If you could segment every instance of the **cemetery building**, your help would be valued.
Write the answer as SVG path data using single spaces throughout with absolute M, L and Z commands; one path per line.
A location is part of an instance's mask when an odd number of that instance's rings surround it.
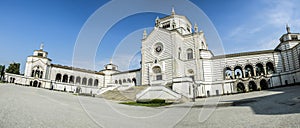
M 222 95 L 260 90 L 291 84 L 300 83 L 300 34 L 291 32 L 289 27 L 286 25 L 286 31 L 279 39 L 278 46 L 269 50 L 239 53 L 215 56 L 209 48 L 205 38 L 205 32 L 198 30 L 197 24 L 192 25 L 188 18 L 177 14 L 172 10 L 171 14 L 165 17 L 154 19 L 154 29 L 148 33 L 144 31 L 141 43 L 141 69 L 126 71 L 119 71 L 117 66 L 111 62 L 103 67 L 105 68 L 100 71 L 95 71 L 56 64 L 53 64 L 51 59 L 47 57 L 48 54 L 41 45 L 39 50 L 34 50 L 33 55 L 27 57 L 26 65 L 24 75 L 5 74 L 6 81 L 22 85 L 79 93 L 84 93 L 99 94 L 111 89 L 144 85 L 149 87 L 137 95 L 137 98 L 146 98 L 157 97 L 169 99 L 175 99 L 183 96 L 188 98 L 197 97 L 206 97 L 216 95 Z

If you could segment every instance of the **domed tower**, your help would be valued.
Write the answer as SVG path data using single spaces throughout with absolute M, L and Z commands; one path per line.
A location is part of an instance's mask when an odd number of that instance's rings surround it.
M 39 50 L 34 50 L 33 55 L 27 57 L 26 65 L 25 70 L 24 76 L 25 75 L 27 77 L 31 77 L 39 79 L 48 79 L 49 77 L 49 70 L 51 63 L 51 59 L 47 58 L 48 52 L 44 51 L 44 46 L 42 43 Z
M 174 8 L 172 8 L 172 10 L 171 15 L 165 17 L 160 19 L 157 17 L 155 21 L 155 27 L 166 29 L 171 31 L 173 30 L 177 30 L 180 34 L 185 35 L 190 34 L 192 33 L 192 29 L 191 26 L 192 26 L 190 22 L 185 16 L 179 15 L 176 14 Z
M 296 64 L 297 63 L 292 59 L 297 57 L 296 53 L 298 52 L 293 52 L 292 48 L 293 49 L 297 46 L 299 45 L 300 39 L 300 33 L 297 33 L 291 32 L 290 28 L 287 24 L 286 27 L 286 33 L 281 36 L 279 45 L 275 48 L 275 51 L 279 51 L 281 57 L 282 65 L 281 67 L 283 72 L 291 71 L 296 69 L 295 66 Z M 300 61 L 300 57 L 299 55 L 299 59 Z
M 155 25 L 152 31 L 148 35 L 145 31 L 143 34 L 141 54 L 142 52 L 142 62 L 141 66 L 142 68 L 142 85 L 166 85 L 173 82 L 173 78 L 185 77 L 187 76 L 195 78 L 196 80 L 200 80 L 201 74 L 201 62 L 203 58 L 208 59 L 212 56 L 207 46 L 205 37 L 204 32 L 198 29 L 198 25 L 194 24 L 194 30 L 192 30 L 192 24 L 186 16 L 176 14 L 173 7 L 171 13 L 171 14 L 167 16 L 161 18 L 157 17 L 155 20 Z
M 103 70 L 99 71 L 104 74 L 104 86 L 106 86 L 111 83 L 113 82 L 111 82 L 112 76 L 112 74 L 120 72 L 119 70 L 118 72 L 118 66 L 112 63 L 112 60 L 110 60 L 110 63 L 105 65 Z

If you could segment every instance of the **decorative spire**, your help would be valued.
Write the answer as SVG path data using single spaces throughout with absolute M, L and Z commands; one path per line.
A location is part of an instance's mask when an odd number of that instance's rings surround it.
M 173 6 L 172 9 L 172 13 L 170 14 L 175 15 L 175 11 Z
M 158 15 L 156 18 L 156 21 L 160 20 L 159 19 Z
M 110 60 L 110 64 L 112 64 L 112 57 Z
M 159 25 L 159 17 L 157 16 L 155 20 L 155 26 L 158 27 Z
M 286 24 L 286 29 L 288 34 L 292 32 L 290 32 L 290 26 L 289 28 L 288 24 Z
M 194 29 L 195 33 L 199 32 L 198 31 L 198 26 L 195 22 Z
M 43 41 L 40 45 L 40 50 L 43 50 L 44 46 Z
M 147 37 L 147 32 L 145 28 L 143 34 L 143 39 L 146 39 Z

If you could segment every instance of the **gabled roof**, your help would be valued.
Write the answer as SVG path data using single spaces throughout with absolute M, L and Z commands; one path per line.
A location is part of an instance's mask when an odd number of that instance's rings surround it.
M 186 37 L 193 36 L 199 34 L 197 35 L 204 34 L 204 32 L 202 31 L 198 32 L 194 32 L 190 34 L 187 34 L 183 35 L 176 30 L 177 29 L 169 30 L 163 28 L 155 27 L 155 29 L 157 29 L 161 31 L 167 32 L 168 33 L 175 32 L 180 35 L 180 36 L 185 38 Z M 154 28 L 148 35 L 147 38 L 143 39 L 141 40 L 148 40 L 146 39 L 154 32 Z
M 53 61 L 49 58 L 48 58 L 41 56 L 31 55 L 27 57 L 35 57 L 44 59 L 48 59 L 49 61 Z
M 181 15 L 173 14 L 175 15 L 169 15 L 159 19 L 161 20 L 165 20 L 175 18 L 181 18 L 187 20 L 189 24 L 191 24 L 190 20 L 185 16 Z
M 216 59 L 227 58 L 236 57 L 243 56 L 254 55 L 265 54 L 269 53 L 273 53 L 276 51 L 272 50 L 262 50 L 264 51 L 259 51 L 247 52 L 237 53 L 224 55 L 220 55 L 212 57 L 212 59 Z
M 91 70 L 90 70 L 79 68 L 68 66 L 61 65 L 57 64 L 51 64 L 52 67 L 60 68 L 70 70 L 82 72 L 96 74 L 101 75 L 105 75 L 103 73 Z
M 141 70 L 141 68 L 137 69 L 136 69 L 125 71 L 112 74 L 113 75 L 122 74 L 134 72 L 137 72 Z

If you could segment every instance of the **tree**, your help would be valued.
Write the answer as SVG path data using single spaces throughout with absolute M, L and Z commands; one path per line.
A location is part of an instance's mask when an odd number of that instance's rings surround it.
M 4 78 L 5 65 L 0 65 L 0 80 L 3 80 Z
M 6 70 L 6 73 L 19 74 L 20 74 L 20 63 L 14 63 L 16 62 L 12 63 L 11 63 Z

